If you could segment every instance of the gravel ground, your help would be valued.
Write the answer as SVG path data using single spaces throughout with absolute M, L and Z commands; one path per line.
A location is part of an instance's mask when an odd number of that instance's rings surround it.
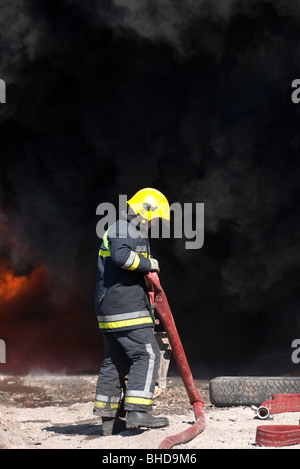
M 96 375 L 60 376 L 31 374 L 27 376 L 0 376 L 0 408 L 1 414 L 0 449 L 94 449 L 117 450 L 122 449 L 131 450 L 140 449 L 155 450 L 165 438 L 187 429 L 194 421 L 194 412 L 190 405 L 185 388 L 179 377 L 168 378 L 166 389 L 156 388 L 153 415 L 163 415 L 169 418 L 170 426 L 160 429 L 124 431 L 117 435 L 103 437 L 102 432 L 101 420 L 93 416 L 93 402 L 97 377 Z M 208 381 L 196 381 L 197 388 L 205 404 L 204 411 L 206 419 L 206 429 L 190 442 L 173 447 L 178 450 L 217 449 L 264 449 L 255 444 L 256 426 L 264 424 L 299 424 L 300 412 L 275 415 L 274 420 L 262 421 L 257 419 L 253 410 L 249 407 L 238 407 L 216 408 L 209 402 Z M 300 444 L 284 447 L 291 449 L 300 449 Z

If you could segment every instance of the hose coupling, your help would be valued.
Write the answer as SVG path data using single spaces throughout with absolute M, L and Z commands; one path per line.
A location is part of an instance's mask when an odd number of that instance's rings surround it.
M 268 407 L 264 406 L 257 407 L 253 405 L 251 408 L 252 410 L 256 411 L 257 415 L 258 418 L 263 420 L 268 419 L 273 419 L 273 415 L 271 414 L 270 413 Z

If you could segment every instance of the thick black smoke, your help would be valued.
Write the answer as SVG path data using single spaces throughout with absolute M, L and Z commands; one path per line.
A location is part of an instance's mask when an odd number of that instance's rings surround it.
M 232 373 L 267 374 L 299 373 L 299 367 L 291 362 L 291 342 L 299 336 L 300 276 L 299 210 L 300 192 L 299 138 L 300 108 L 291 101 L 291 82 L 299 76 L 300 2 L 230 0 L 224 1 L 120 0 L 82 3 L 78 0 L 42 1 L 13 0 L 1 6 L 0 25 L 0 76 L 7 84 L 6 104 L 0 104 L 0 236 L 0 263 L 10 264 L 16 276 L 26 276 L 42 265 L 47 273 L 36 293 L 2 307 L 0 336 L 7 342 L 7 367 L 31 369 L 38 366 L 71 370 L 95 369 L 101 360 L 101 339 L 98 335 L 93 303 L 98 245 L 96 207 L 101 202 L 117 203 L 119 194 L 131 195 L 142 187 L 153 186 L 165 193 L 170 202 L 205 203 L 205 242 L 201 250 L 185 250 L 184 240 L 153 240 L 153 250 L 161 265 L 161 281 L 167 294 L 182 341 L 196 374 L 203 377 Z

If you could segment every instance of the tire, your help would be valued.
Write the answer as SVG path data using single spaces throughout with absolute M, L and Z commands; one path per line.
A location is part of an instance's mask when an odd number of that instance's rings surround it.
M 259 406 L 265 401 L 271 399 L 272 394 L 293 393 L 300 393 L 300 377 L 245 377 L 225 376 L 223 377 L 217 377 L 209 381 L 209 394 L 211 403 L 216 406 L 223 407 L 245 405 L 254 405 Z

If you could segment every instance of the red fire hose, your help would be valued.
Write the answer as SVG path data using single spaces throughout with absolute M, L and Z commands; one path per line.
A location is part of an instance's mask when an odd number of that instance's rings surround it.
M 264 425 L 257 427 L 256 438 L 256 443 L 263 446 L 285 446 L 300 443 L 300 425 Z M 257 409 L 257 414 L 259 418 L 263 419 L 267 418 L 270 414 L 276 414 L 286 412 L 291 412 L 300 411 L 300 394 L 272 394 L 272 400 L 266 401 Z
M 169 449 L 176 445 L 185 443 L 193 439 L 205 429 L 205 417 L 203 412 L 204 402 L 200 397 L 197 389 L 176 327 L 169 305 L 166 295 L 161 286 L 158 275 L 159 274 L 151 272 L 146 277 L 146 282 L 149 292 L 151 302 L 155 304 L 156 309 L 160 319 L 167 334 L 175 360 L 179 370 L 195 415 L 195 423 L 186 430 L 175 435 L 170 436 L 163 440 L 159 447 L 161 449 Z

